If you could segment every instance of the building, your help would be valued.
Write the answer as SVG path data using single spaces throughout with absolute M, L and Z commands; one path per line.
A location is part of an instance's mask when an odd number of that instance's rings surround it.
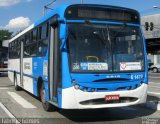
M 159 63 L 160 63 L 160 14 L 153 14 L 155 15 L 151 15 L 143 16 L 142 19 L 142 25 L 144 34 L 146 39 L 146 43 L 147 49 L 148 59 L 152 61 L 154 64 Z
M 8 47 L 9 41 L 10 40 L 4 40 L 2 43 L 3 48 L 4 47 Z

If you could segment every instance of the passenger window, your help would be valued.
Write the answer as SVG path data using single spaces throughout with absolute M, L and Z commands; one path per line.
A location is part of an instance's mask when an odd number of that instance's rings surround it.
M 24 57 L 29 57 L 30 55 L 30 50 L 29 45 L 25 45 L 27 46 L 24 46 Z
M 38 38 L 38 40 L 42 40 L 41 39 L 42 27 L 39 27 Z
M 48 44 L 46 43 L 48 42 L 47 39 L 39 42 L 38 52 L 38 56 L 45 56 L 47 51 Z
M 44 24 L 42 27 L 41 35 L 41 39 L 45 39 L 47 36 L 47 24 Z
M 29 33 L 25 35 L 25 42 L 27 45 L 30 41 L 30 34 Z
M 31 57 L 36 56 L 37 56 L 37 51 L 38 53 L 37 49 L 38 51 L 38 45 L 36 41 L 35 43 L 31 44 L 30 47 L 30 56 L 33 56 Z
M 37 40 L 37 29 L 34 29 L 32 32 L 32 42 L 36 42 Z

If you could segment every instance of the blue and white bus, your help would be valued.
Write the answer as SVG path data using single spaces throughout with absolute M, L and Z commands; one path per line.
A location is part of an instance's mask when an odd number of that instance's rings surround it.
M 52 104 L 53 105 L 59 108 L 68 109 L 86 109 L 128 106 L 132 105 L 145 103 L 146 99 L 147 86 L 148 82 L 147 65 L 145 42 L 144 37 L 142 33 L 139 14 L 136 10 L 120 7 L 104 5 L 80 4 L 76 4 L 72 5 L 67 5 L 57 8 L 10 40 L 9 47 L 9 78 L 14 83 L 16 91 L 22 88 L 31 93 L 41 98 L 42 104 L 46 111 L 50 110 Z

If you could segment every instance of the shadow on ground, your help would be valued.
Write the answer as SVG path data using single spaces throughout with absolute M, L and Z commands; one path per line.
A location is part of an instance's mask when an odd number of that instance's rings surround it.
M 134 106 L 132 107 L 136 109 L 134 110 L 125 110 L 122 108 L 114 108 L 100 109 L 96 109 L 80 110 L 59 110 L 60 113 L 64 116 L 72 121 L 77 122 L 95 122 L 102 121 L 100 122 L 107 121 L 114 121 L 132 119 L 139 118 L 153 114 L 155 111 L 156 110 L 146 109 L 145 106 Z M 139 108 L 142 110 L 144 111 L 140 111 Z M 140 120 L 141 122 L 141 119 Z

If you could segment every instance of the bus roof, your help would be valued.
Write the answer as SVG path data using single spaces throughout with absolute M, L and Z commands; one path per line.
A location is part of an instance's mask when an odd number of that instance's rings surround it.
M 50 12 L 50 13 L 40 19 L 31 25 L 21 32 L 11 39 L 10 38 L 9 42 L 15 41 L 14 40 L 26 33 L 31 30 L 35 27 L 36 27 L 44 22 L 50 18 L 57 14 L 58 16 L 59 14 L 59 20 L 65 20 L 65 12 L 67 9 L 68 8 L 76 6 L 81 7 L 92 7 L 107 8 L 111 8 L 111 9 L 113 8 L 119 10 L 125 10 L 133 12 L 139 15 L 138 11 L 137 11 L 133 9 L 122 7 L 107 5 L 91 4 L 73 4 L 71 5 L 64 5 L 60 7 L 58 7 Z

